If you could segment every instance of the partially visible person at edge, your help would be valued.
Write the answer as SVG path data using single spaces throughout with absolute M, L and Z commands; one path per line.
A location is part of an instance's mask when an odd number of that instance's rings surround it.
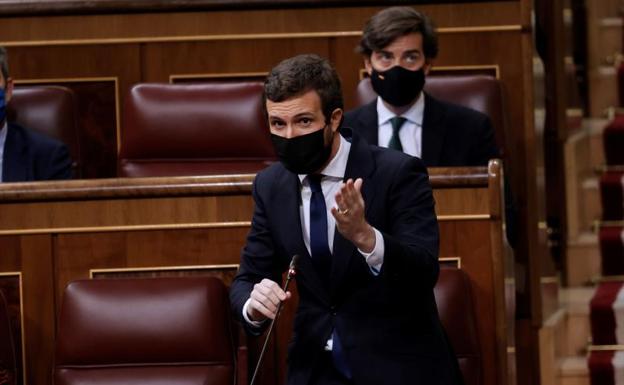
M 18 182 L 44 180 L 71 179 L 72 175 L 72 162 L 67 147 L 61 142 L 7 121 L 7 106 L 12 97 L 13 89 L 13 81 L 9 75 L 8 58 L 6 50 L 0 46 L 0 182 Z

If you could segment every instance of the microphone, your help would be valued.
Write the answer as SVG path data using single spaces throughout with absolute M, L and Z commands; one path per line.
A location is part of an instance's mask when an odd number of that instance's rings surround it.
M 257 363 L 251 380 L 250 385 L 253 385 L 258 373 L 260 367 L 272 333 L 276 321 L 281 311 L 283 302 L 280 302 L 274 319 L 272 319 L 260 354 Z M 297 264 L 299 259 L 299 255 L 294 255 L 291 260 L 288 271 L 286 281 L 283 287 L 283 291 L 286 292 L 291 280 L 295 277 Z

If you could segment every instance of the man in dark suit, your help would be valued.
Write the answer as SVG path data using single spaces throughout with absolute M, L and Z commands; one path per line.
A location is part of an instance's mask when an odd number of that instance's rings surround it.
M 232 285 L 230 295 L 232 307 L 250 333 L 258 335 L 276 314 L 279 303 L 290 298 L 290 292 L 284 292 L 277 283 L 294 255 L 300 256 L 296 279 L 300 299 L 294 323 L 294 332 L 288 355 L 288 385 L 377 384 L 456 384 L 460 379 L 456 361 L 447 345 L 437 313 L 433 290 L 439 271 L 437 258 L 439 237 L 432 193 L 426 169 L 420 159 L 369 145 L 355 134 L 350 143 L 338 133 L 343 116 L 343 104 L 339 78 L 330 63 L 315 55 L 301 55 L 282 62 L 271 71 L 265 83 L 265 107 L 273 142 L 280 161 L 257 174 L 253 189 L 255 208 L 251 229 L 241 256 L 240 269 Z
M 379 12 L 370 19 L 365 26 L 358 50 L 364 57 L 365 68 L 370 77 L 373 88 L 380 97 L 372 102 L 346 113 L 344 126 L 351 128 L 371 144 L 392 148 L 421 158 L 426 167 L 487 165 L 488 161 L 499 156 L 494 134 L 489 118 L 482 113 L 460 106 L 438 100 L 423 92 L 426 77 L 438 52 L 437 36 L 431 19 L 409 7 L 392 7 Z
M 41 180 L 70 179 L 72 175 L 70 155 L 66 146 L 61 142 L 11 123 L 7 123 L 7 106 L 11 98 L 13 89 L 13 81 L 9 76 L 7 54 L 4 48 L 0 46 L 0 182 L 15 182 Z

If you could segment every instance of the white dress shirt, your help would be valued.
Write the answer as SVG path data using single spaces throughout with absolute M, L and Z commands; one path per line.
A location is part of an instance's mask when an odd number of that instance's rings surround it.
M 4 181 L 3 180 L 3 164 L 4 150 L 8 129 L 8 125 L 6 121 L 6 119 L 0 131 L 0 182 Z
M 340 145 L 336 154 L 324 169 L 319 173 L 325 176 L 321 179 L 321 186 L 325 200 L 327 209 L 328 233 L 328 242 L 330 250 L 333 252 L 333 242 L 336 229 L 336 224 L 335 219 L 330 211 L 332 207 L 337 207 L 335 200 L 335 196 L 342 186 L 351 145 L 351 144 L 340 135 Z M 300 215 L 304 242 L 309 254 L 311 255 L 310 240 L 310 209 L 311 191 L 308 179 L 306 174 L 298 175 L 301 185 L 301 196 Z M 367 262 L 373 275 L 378 275 L 383 264 L 385 248 L 382 234 L 378 230 L 373 228 L 375 235 L 375 244 L 374 248 L 370 253 L 366 253 L 358 249 Z M 252 325 L 259 326 L 263 323 L 249 320 L 247 310 L 250 300 L 249 298 L 244 305 L 242 310 L 244 319 Z M 326 348 L 331 351 L 331 340 L 329 340 Z
M 425 104 L 424 95 L 422 92 L 420 96 L 417 100 L 406 112 L 400 115 L 406 119 L 399 132 L 399 138 L 404 152 L 410 155 L 415 156 L 420 158 L 422 153 L 422 127 Z M 389 110 L 384 104 L 381 98 L 377 97 L 378 128 L 378 146 L 387 148 L 393 132 L 390 120 L 397 115 Z

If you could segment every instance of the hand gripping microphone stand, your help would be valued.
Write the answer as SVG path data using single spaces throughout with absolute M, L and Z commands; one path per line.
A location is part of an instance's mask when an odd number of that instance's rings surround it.
M 250 385 L 253 385 L 258 373 L 260 367 L 272 333 L 274 326 L 281 311 L 283 302 L 280 302 L 274 319 L 272 319 L 266 337 L 265 341 L 258 360 L 251 380 Z M 283 287 L 283 291 L 286 292 L 288 288 L 289 284 L 292 279 L 296 274 L 296 268 L 299 257 L 298 255 L 294 255 L 290 263 L 286 281 Z

